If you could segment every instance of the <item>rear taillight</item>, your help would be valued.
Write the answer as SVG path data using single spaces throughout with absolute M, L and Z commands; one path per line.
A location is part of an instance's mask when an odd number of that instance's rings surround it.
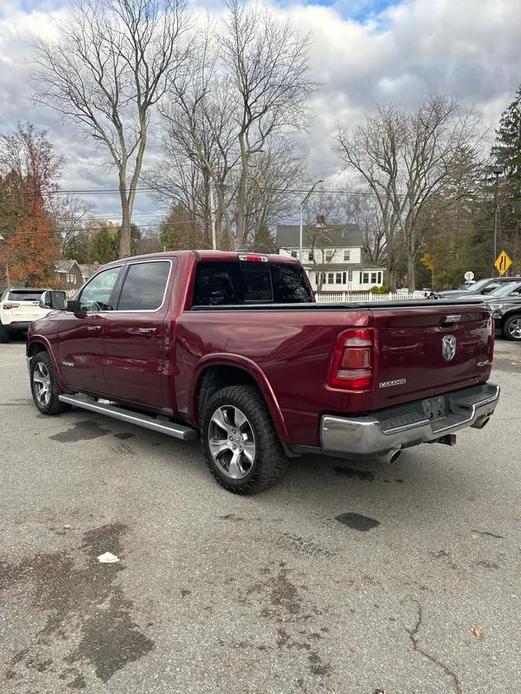
M 17 308 L 19 307 L 19 303 L 7 302 L 3 304 L 3 309 L 8 310 L 12 309 Z
M 488 348 L 488 358 L 491 364 L 493 361 L 494 356 L 495 336 L 495 323 L 492 317 L 489 320 L 489 325 Z
M 352 390 L 362 390 L 369 389 L 372 384 L 374 357 L 374 334 L 372 329 L 350 329 L 343 332 L 338 336 L 331 364 L 328 383 L 331 387 Z

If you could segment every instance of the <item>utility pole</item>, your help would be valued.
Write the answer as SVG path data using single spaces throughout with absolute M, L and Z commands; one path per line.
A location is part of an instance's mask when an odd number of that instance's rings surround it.
M 320 179 L 315 182 L 306 195 L 303 199 L 300 206 L 300 217 L 299 240 L 299 259 L 302 264 L 303 242 L 303 214 L 304 206 L 318 184 L 322 183 L 325 180 Z
M 212 249 L 217 250 L 216 227 L 216 211 L 214 182 L 211 178 L 209 184 L 210 186 L 210 212 L 211 222 L 212 244 Z
M 494 229 L 493 250 L 493 254 L 492 265 L 495 270 L 495 263 L 497 256 L 498 231 L 499 223 L 499 176 L 503 173 L 503 169 L 499 166 L 495 166 L 492 170 L 495 176 L 494 203 Z

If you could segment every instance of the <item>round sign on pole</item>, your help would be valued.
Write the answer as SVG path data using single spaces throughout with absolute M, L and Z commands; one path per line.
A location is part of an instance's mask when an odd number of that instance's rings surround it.
M 466 281 L 470 281 L 474 279 L 474 274 L 472 271 L 468 271 L 464 273 L 464 278 Z

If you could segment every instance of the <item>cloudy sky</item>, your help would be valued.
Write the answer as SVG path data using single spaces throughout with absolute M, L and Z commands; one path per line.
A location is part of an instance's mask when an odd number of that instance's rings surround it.
M 310 174 L 323 178 L 335 175 L 340 165 L 330 147 L 338 123 L 348 127 L 359 122 L 376 101 L 389 101 L 405 106 L 414 106 L 427 95 L 435 93 L 454 96 L 464 107 L 479 112 L 491 143 L 499 116 L 521 82 L 521 0 L 342 0 L 315 2 L 280 1 L 271 3 L 277 12 L 288 17 L 293 24 L 312 36 L 311 62 L 313 79 L 322 85 L 313 100 L 312 121 L 302 144 L 309 154 Z M 62 187 L 72 189 L 115 188 L 115 179 L 88 137 L 81 137 L 52 111 L 32 105 L 30 77 L 31 43 L 37 35 L 48 35 L 51 30 L 51 18 L 67 11 L 63 0 L 0 0 L 0 131 L 6 132 L 20 120 L 28 119 L 47 130 L 57 152 L 66 158 Z M 161 215 L 154 201 L 141 194 L 136 206 L 136 223 L 154 223 Z M 118 205 L 116 196 L 88 196 L 96 205 L 96 214 L 117 218 Z M 214 11 L 220 9 L 218 0 L 193 0 L 199 7 Z

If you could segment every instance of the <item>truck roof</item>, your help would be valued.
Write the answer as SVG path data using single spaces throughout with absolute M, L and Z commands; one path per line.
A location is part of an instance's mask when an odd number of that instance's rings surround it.
M 260 253 L 252 251 L 225 251 L 206 249 L 204 250 L 192 250 L 166 251 L 155 253 L 136 256 L 130 256 L 105 264 L 108 266 L 124 261 L 130 261 L 167 258 L 190 255 L 194 255 L 198 259 L 212 261 L 235 261 L 241 256 L 261 256 L 268 257 L 271 262 L 298 264 L 298 260 L 290 256 L 275 254 Z

